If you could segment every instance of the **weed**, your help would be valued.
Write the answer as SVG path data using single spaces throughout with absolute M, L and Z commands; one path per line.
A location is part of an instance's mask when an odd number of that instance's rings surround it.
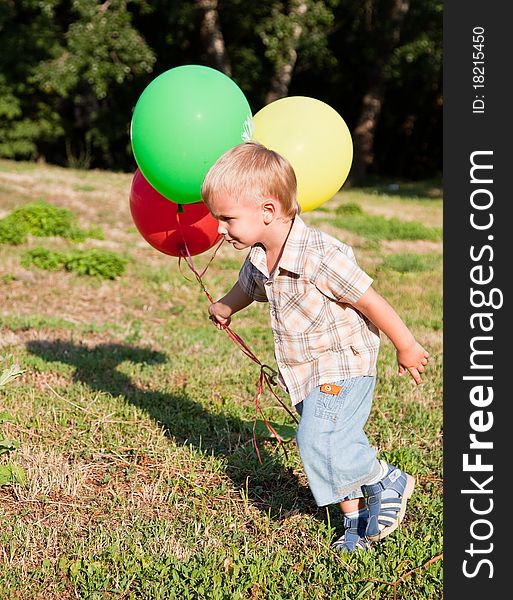
M 105 279 L 115 279 L 124 273 L 128 260 L 111 251 L 97 249 L 79 250 L 66 253 L 53 251 L 40 247 L 26 251 L 22 256 L 22 265 L 27 267 L 33 265 L 39 268 L 52 271 L 56 271 L 62 269 L 82 275 L 95 276 Z
M 25 226 L 7 217 L 0 220 L 0 244 L 18 245 L 22 244 L 26 241 L 27 233 Z
M 424 255 L 412 253 L 400 253 L 385 257 L 380 267 L 382 269 L 390 269 L 401 273 L 414 272 L 419 272 L 428 270 L 432 270 L 439 267 L 441 259 L 440 255 L 432 254 Z
M 360 205 L 354 202 L 347 202 L 342 204 L 337 207 L 335 211 L 337 215 L 348 215 L 363 214 L 363 210 Z
M 52 251 L 42 247 L 37 247 L 27 251 L 22 255 L 21 264 L 25 267 L 29 267 L 32 265 L 45 270 L 56 271 L 64 267 L 66 258 L 65 253 Z
M 97 276 L 104 279 L 115 279 L 124 273 L 128 260 L 111 251 L 94 249 L 89 250 L 75 251 L 67 255 L 65 261 L 64 266 L 66 270 L 74 272 L 80 275 Z
M 56 236 L 75 241 L 82 241 L 88 237 L 103 238 L 103 233 L 97 228 L 82 230 L 77 224 L 75 215 L 69 209 L 57 207 L 41 200 L 14 209 L 9 215 L 0 221 L 0 243 L 17 245 L 25 242 L 28 234 L 38 237 L 45 237 Z
M 350 209 L 349 214 L 343 210 L 337 210 L 337 216 L 329 222 L 337 227 L 351 231 L 357 234 L 372 240 L 428 240 L 439 241 L 442 236 L 441 228 L 431 227 L 427 227 L 421 223 L 414 221 L 406 221 L 395 218 L 387 218 L 377 215 L 370 215 Z
M 105 239 L 105 235 L 103 230 L 99 227 L 90 227 L 92 228 L 85 229 L 83 233 L 85 237 L 92 239 L 103 240 Z
M 0 388 L 1 388 L 21 375 L 23 371 L 18 364 L 13 364 L 9 367 L 4 369 L 0 374 Z
M 15 484 L 26 485 L 26 476 L 23 468 L 9 461 L 0 465 L 0 486 L 13 485 Z M 13 364 L 0 373 L 0 389 L 8 383 L 22 374 L 23 370 L 17 364 Z M 0 456 L 7 453 L 17 450 L 19 447 L 19 442 L 9 437 L 3 437 L 0 433 Z M 0 426 L 7 422 L 14 420 L 5 410 L 0 415 Z

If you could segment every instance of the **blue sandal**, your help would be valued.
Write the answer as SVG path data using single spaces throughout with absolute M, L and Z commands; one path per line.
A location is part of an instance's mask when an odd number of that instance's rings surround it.
M 369 551 L 371 545 L 370 541 L 366 535 L 367 523 L 367 517 L 360 516 L 351 519 L 347 517 L 344 517 L 344 534 L 331 545 L 332 549 L 341 552 L 351 552 L 357 550 Z
M 389 463 L 387 475 L 378 483 L 361 486 L 366 499 L 369 516 L 366 532 L 366 536 L 372 541 L 379 541 L 394 531 L 402 520 L 405 514 L 407 501 L 411 497 L 415 484 L 415 479 Z M 393 497 L 383 497 L 384 490 L 393 490 L 397 495 Z

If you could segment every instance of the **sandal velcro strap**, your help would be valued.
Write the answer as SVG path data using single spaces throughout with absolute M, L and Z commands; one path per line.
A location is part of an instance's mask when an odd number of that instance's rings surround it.
M 414 486 L 414 478 L 395 467 L 388 464 L 389 471 L 383 479 L 376 483 L 362 486 L 362 490 L 366 499 L 369 516 L 366 534 L 372 542 L 380 540 L 394 531 L 404 516 L 407 501 L 411 496 Z M 393 491 L 398 496 L 383 498 L 382 494 L 384 490 Z
M 371 544 L 366 535 L 367 521 L 367 517 L 359 517 L 351 518 L 344 517 L 344 526 L 345 530 L 342 536 L 332 544 L 332 548 L 337 551 L 344 552 L 351 552 L 357 550 L 369 551 Z

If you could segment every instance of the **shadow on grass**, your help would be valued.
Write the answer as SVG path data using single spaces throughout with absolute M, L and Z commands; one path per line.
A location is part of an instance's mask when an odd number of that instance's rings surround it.
M 128 376 L 116 368 L 124 361 L 151 365 L 165 362 L 168 358 L 165 354 L 148 349 L 119 344 L 99 344 L 91 348 L 63 340 L 43 341 L 29 341 L 26 345 L 29 352 L 49 362 L 58 362 L 71 365 L 76 368 L 72 378 L 94 390 L 108 393 L 114 396 L 124 396 L 127 402 L 140 408 L 153 418 L 177 444 L 190 444 L 206 453 L 225 457 L 227 462 L 227 474 L 237 488 L 248 494 L 250 500 L 263 511 L 270 512 L 271 518 L 278 519 L 294 509 L 306 513 L 317 514 L 318 510 L 308 489 L 298 481 L 291 469 L 285 468 L 274 459 L 259 442 L 259 448 L 263 464 L 259 463 L 252 445 L 252 433 L 248 423 L 234 417 L 209 412 L 199 403 L 191 399 L 186 393 L 174 394 L 138 388 Z

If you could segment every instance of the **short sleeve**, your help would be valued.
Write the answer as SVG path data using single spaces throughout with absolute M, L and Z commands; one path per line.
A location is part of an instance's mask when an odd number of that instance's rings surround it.
M 259 275 L 259 271 L 250 261 L 248 256 L 240 269 L 238 282 L 243 292 L 252 299 L 259 302 L 267 302 L 268 300 L 263 283 L 262 279 Z
M 339 302 L 343 302 L 352 304 L 356 303 L 372 284 L 373 279 L 358 266 L 354 257 L 352 250 L 349 246 L 332 246 L 328 251 L 320 263 L 313 280 L 314 285 L 325 295 L 332 300 Z

